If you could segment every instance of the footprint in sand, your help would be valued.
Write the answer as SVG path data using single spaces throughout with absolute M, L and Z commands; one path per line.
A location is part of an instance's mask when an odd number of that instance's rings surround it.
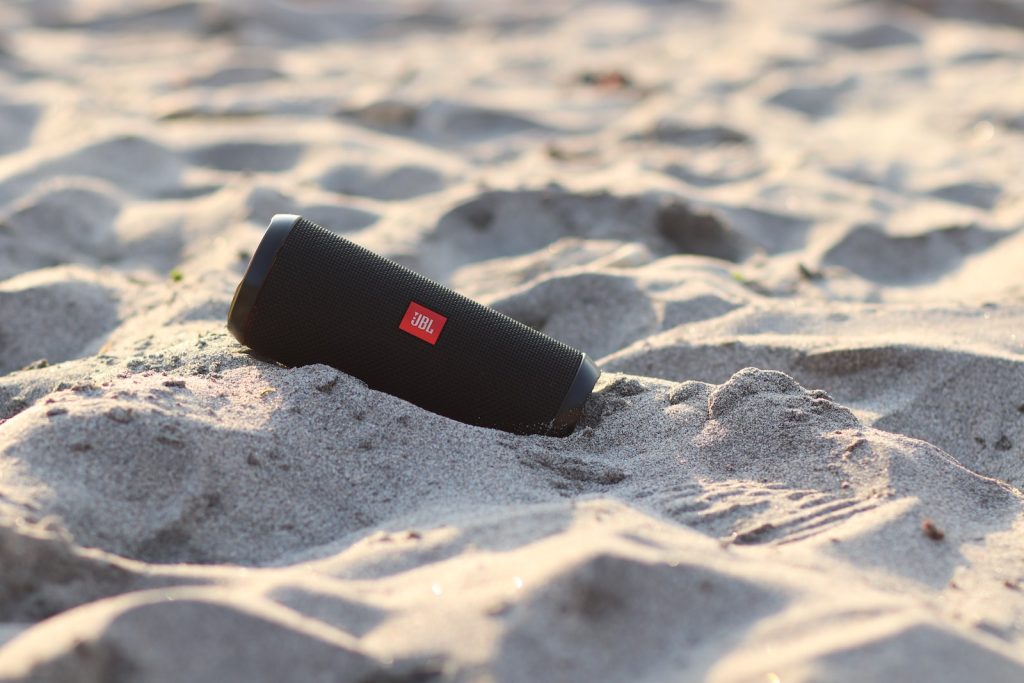
M 441 190 L 445 185 L 445 179 L 441 173 L 429 167 L 411 164 L 387 168 L 371 168 L 364 165 L 340 165 L 327 172 L 321 179 L 321 184 L 324 189 L 341 194 L 363 196 L 388 201 L 409 199 Z
M 556 669 L 566 680 L 581 681 L 639 680 L 658 677 L 667 651 L 672 651 L 676 672 L 692 664 L 693 653 L 709 646 L 727 650 L 739 644 L 751 623 L 783 607 L 785 599 L 765 587 L 698 564 L 647 562 L 637 558 L 611 553 L 582 558 L 564 567 L 560 573 L 549 578 L 505 616 L 507 630 L 502 637 L 494 666 L 500 680 L 519 681 L 543 681 Z M 586 657 L 566 657 L 566 652 L 582 652 L 596 642 L 606 643 Z M 647 605 L 660 605 L 660 609 L 651 612 Z
M 662 323 L 654 301 L 636 282 L 631 276 L 596 273 L 579 273 L 543 280 L 519 293 L 489 302 L 493 308 L 565 343 L 584 350 L 594 358 L 599 358 L 658 331 Z
M 177 153 L 147 138 L 134 135 L 121 135 L 104 139 L 73 150 L 61 156 L 51 157 L 8 178 L 0 186 L 0 203 L 12 202 L 33 191 L 36 186 L 55 177 L 68 176 L 84 177 L 107 181 L 121 192 L 143 196 L 161 196 L 179 190 L 179 181 L 185 165 Z
M 655 257 L 686 253 L 730 260 L 741 260 L 754 251 L 756 245 L 732 228 L 719 213 L 696 208 L 679 200 L 652 195 L 619 196 L 608 193 L 578 194 L 558 189 L 541 191 L 490 191 L 457 206 L 441 217 L 434 232 L 428 236 L 420 251 L 422 266 L 435 278 L 447 280 L 453 271 L 467 264 L 537 252 L 562 239 L 614 240 L 626 244 L 640 244 Z
M 347 232 L 361 229 L 373 224 L 379 220 L 379 214 L 363 209 L 345 205 L 341 203 L 306 204 L 271 187 L 259 186 L 252 189 L 246 199 L 247 219 L 264 227 L 273 215 L 279 213 L 292 213 L 300 215 L 334 232 Z
M 852 76 L 841 81 L 808 86 L 795 86 L 784 89 L 768 98 L 767 103 L 801 113 L 811 118 L 824 118 L 834 113 L 842 97 L 853 91 L 857 84 L 857 78 Z
M 886 284 L 901 285 L 933 281 L 955 270 L 969 255 L 986 250 L 1005 238 L 1007 234 L 982 228 L 974 225 L 939 228 L 911 236 L 893 236 L 886 234 L 880 225 L 864 224 L 851 229 L 839 242 L 828 250 L 824 257 L 824 262 L 842 266 L 867 279 Z
M 284 74 L 271 64 L 259 59 L 249 58 L 238 63 L 224 65 L 202 74 L 189 78 L 187 84 L 193 86 L 216 88 L 237 85 L 244 85 L 267 82 L 284 78 Z
M 106 288 L 91 272 L 65 267 L 25 274 L 0 283 L 0 373 L 12 372 L 40 359 L 55 363 L 93 352 L 96 341 L 118 325 L 118 302 L 113 289 Z
M 438 100 L 423 105 L 397 100 L 387 99 L 341 110 L 337 116 L 363 125 L 396 133 L 422 134 L 427 138 L 439 138 L 454 144 L 479 142 L 504 136 L 533 131 L 547 131 L 551 128 L 523 114 L 466 104 L 454 101 Z
M 947 185 L 932 190 L 929 195 L 952 202 L 987 210 L 995 209 L 1003 193 L 1003 188 L 996 183 L 978 181 L 974 182 L 964 182 Z
M 0 280 L 29 270 L 67 263 L 99 264 L 115 258 L 119 251 L 118 240 L 114 226 L 121 209 L 121 201 L 112 187 L 105 183 L 83 179 L 47 182 L 30 195 L 16 202 L 0 215 Z
M 909 7 L 942 18 L 953 18 L 973 22 L 1024 28 L 1024 6 L 1017 0 L 884 0 L 885 3 L 899 7 Z
M 32 104 L 22 104 L 0 103 L 0 155 L 12 153 L 22 149 L 29 145 L 32 137 L 32 133 L 41 115 L 41 108 Z
M 684 147 L 695 147 L 748 144 L 752 141 L 747 134 L 732 128 L 721 125 L 689 125 L 684 122 L 669 120 L 662 120 L 644 131 L 628 135 L 624 140 L 632 142 L 647 142 L 667 144 Z
M 921 39 L 915 32 L 894 24 L 875 24 L 866 27 L 846 32 L 826 33 L 822 35 L 822 40 L 854 50 L 863 51 L 921 44 Z
M 304 150 L 303 144 L 284 143 L 228 142 L 198 148 L 188 155 L 190 160 L 197 165 L 227 171 L 280 172 L 287 171 L 296 165 Z

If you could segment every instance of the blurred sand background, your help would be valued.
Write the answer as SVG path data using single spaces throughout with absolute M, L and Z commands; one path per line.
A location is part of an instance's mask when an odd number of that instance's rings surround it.
M 0 3 L 0 681 L 766 681 L 1024 681 L 1024 117 L 1024 5 L 1018 0 L 571 2 L 363 2 L 44 0 Z M 519 436 L 453 423 L 324 366 L 287 369 L 253 358 L 225 332 L 224 315 L 249 256 L 273 212 L 299 213 L 592 355 L 606 371 L 576 433 L 565 439 Z

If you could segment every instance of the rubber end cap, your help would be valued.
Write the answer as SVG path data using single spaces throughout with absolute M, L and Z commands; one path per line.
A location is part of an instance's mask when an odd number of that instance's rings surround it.
M 601 369 L 584 353 L 582 360 L 571 385 L 564 398 L 558 413 L 547 433 L 553 436 L 566 436 L 572 433 L 577 423 L 583 414 L 585 405 L 590 396 L 595 385 L 601 374 Z
M 245 344 L 251 315 L 259 292 L 272 268 L 279 250 L 301 216 L 290 214 L 275 214 L 271 220 L 261 242 L 252 256 L 242 280 L 237 287 L 227 317 L 227 328 L 239 342 Z

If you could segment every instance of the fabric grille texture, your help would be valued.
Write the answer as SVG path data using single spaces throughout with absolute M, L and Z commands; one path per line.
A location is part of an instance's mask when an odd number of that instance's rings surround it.
M 542 433 L 555 416 L 582 360 L 581 352 L 355 244 L 305 219 L 299 219 L 283 244 L 256 300 L 245 339 L 254 350 L 292 367 L 324 362 L 363 380 L 372 388 L 391 393 L 436 413 L 468 423 L 525 433 Z M 412 300 L 448 318 L 435 344 L 431 344 L 398 328 Z

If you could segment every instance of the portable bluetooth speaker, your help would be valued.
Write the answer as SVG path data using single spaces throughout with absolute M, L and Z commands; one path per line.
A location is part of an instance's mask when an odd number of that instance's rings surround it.
M 372 388 L 388 392 L 431 411 L 467 423 L 519 433 L 563 436 L 571 433 L 601 371 L 585 354 L 361 247 L 297 215 L 274 216 L 237 289 L 228 316 L 228 328 L 239 341 L 263 355 L 292 367 L 322 362 L 359 378 Z

